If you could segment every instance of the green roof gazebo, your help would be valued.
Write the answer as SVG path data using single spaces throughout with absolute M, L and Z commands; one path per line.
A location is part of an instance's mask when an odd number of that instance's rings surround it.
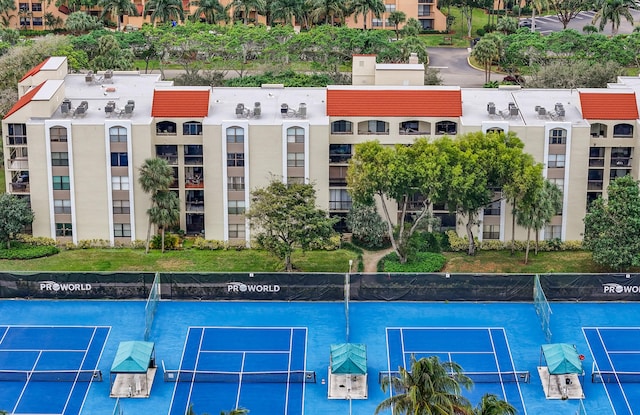
M 367 384 L 367 367 L 366 344 L 343 343 L 331 345 L 330 350 L 329 385 L 329 399 L 367 399 L 368 395 Z
M 110 371 L 111 393 L 111 397 L 149 397 L 151 385 L 156 372 L 155 355 L 155 347 L 153 342 L 135 341 L 126 341 L 120 343 Z

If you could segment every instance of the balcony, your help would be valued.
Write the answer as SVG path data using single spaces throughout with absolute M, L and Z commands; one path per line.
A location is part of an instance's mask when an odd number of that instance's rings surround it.
M 28 159 L 27 157 L 14 157 L 16 158 L 8 159 L 7 161 L 8 169 L 11 170 L 28 170 L 29 166 Z
M 166 161 L 168 164 L 173 165 L 177 165 L 178 163 L 178 155 L 176 154 L 158 154 L 157 157 L 162 159 Z
M 588 190 L 603 190 L 603 181 L 599 180 L 589 180 L 588 183 Z
M 202 201 L 190 201 L 192 202 L 187 201 L 186 206 L 186 211 L 189 212 L 204 212 L 204 202 Z
M 604 163 L 604 158 L 590 158 L 589 161 L 589 166 L 592 167 L 604 167 L 605 161 Z
M 188 178 L 186 179 L 185 184 L 185 188 L 192 189 L 200 189 L 204 188 L 204 181 L 201 177 L 195 176 L 194 177 Z
M 30 187 L 29 182 L 21 182 L 17 181 L 11 183 L 11 187 L 12 193 L 29 193 L 30 191 Z
M 332 210 L 342 210 L 346 211 L 351 209 L 352 205 L 352 201 L 330 201 L 329 204 L 329 209 Z
M 330 154 L 329 158 L 330 163 L 337 163 L 344 164 L 348 163 L 351 158 L 352 158 L 352 154 Z
M 627 167 L 631 166 L 631 158 L 629 157 L 620 157 L 616 158 L 612 157 L 610 166 L 613 167 Z

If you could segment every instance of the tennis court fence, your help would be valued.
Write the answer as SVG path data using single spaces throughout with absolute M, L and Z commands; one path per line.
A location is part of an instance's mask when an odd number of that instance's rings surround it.
M 313 371 L 282 371 L 260 372 L 237 372 L 190 370 L 164 370 L 164 382 L 192 382 L 197 383 L 201 382 L 218 383 L 316 383 L 316 373 Z
M 461 374 L 468 377 L 475 383 L 530 383 L 530 371 L 493 372 L 466 372 L 466 371 Z M 378 377 L 380 385 L 385 379 L 396 378 L 400 377 L 400 371 L 380 371 Z M 455 378 L 457 374 L 451 373 L 450 377 Z
M 632 372 L 610 371 L 601 371 L 596 369 L 592 372 L 591 377 L 592 383 L 640 383 L 640 372 Z
M 32 371 L 10 370 L 0 370 L 0 381 L 29 382 L 101 382 L 103 378 L 101 370 L 72 370 Z

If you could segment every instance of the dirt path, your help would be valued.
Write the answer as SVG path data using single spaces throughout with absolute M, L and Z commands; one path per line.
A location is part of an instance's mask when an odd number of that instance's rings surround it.
M 369 251 L 365 250 L 363 255 L 364 269 L 364 273 L 373 273 L 377 272 L 377 264 L 381 258 L 385 256 L 389 253 L 393 251 L 393 248 L 389 248 L 384 250 L 378 251 Z

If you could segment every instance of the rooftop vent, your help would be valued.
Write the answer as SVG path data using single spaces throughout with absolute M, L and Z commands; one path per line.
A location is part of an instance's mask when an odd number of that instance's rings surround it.
M 73 114 L 74 118 L 77 117 L 83 117 L 85 116 L 88 109 L 88 102 L 86 101 L 82 101 L 80 105 L 74 110 Z
M 494 102 L 488 102 L 487 107 L 487 111 L 490 116 L 496 115 L 496 107 Z
M 61 108 L 61 113 L 65 116 L 69 115 L 71 111 L 71 103 L 70 99 L 66 98 L 65 98 L 62 103 Z
M 300 103 L 298 110 L 289 107 L 289 105 L 284 102 L 281 106 L 281 116 L 284 118 L 288 117 L 305 118 L 307 117 L 307 107 L 306 103 Z
M 116 110 L 116 106 L 115 101 L 108 101 L 104 108 L 105 113 L 109 118 Z
M 93 83 L 95 79 L 93 71 L 88 71 L 86 75 L 85 74 L 85 79 L 86 83 Z
M 106 83 L 113 83 L 113 70 L 110 69 L 110 70 L 105 71 L 103 78 L 103 81 Z

